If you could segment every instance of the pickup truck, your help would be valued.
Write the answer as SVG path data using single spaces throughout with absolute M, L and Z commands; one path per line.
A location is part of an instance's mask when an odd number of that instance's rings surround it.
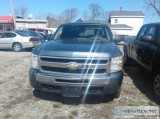
M 154 91 L 157 96 L 160 97 L 160 23 L 149 23 L 151 24 L 146 24 L 142 26 L 136 37 L 126 37 L 124 43 L 124 58 L 126 63 L 128 62 L 129 58 L 133 59 L 139 64 L 152 74 L 153 74 L 154 78 L 153 84 L 154 88 Z
M 33 88 L 37 90 L 47 91 L 61 94 L 65 97 L 80 97 L 83 95 L 99 95 L 114 94 L 114 97 L 118 98 L 120 94 L 123 75 L 123 55 L 113 40 L 111 31 L 107 25 L 96 23 L 68 23 L 60 26 L 55 33 L 52 40 L 44 43 L 35 48 L 32 52 L 32 60 L 31 67 L 29 73 L 29 77 L 30 83 Z

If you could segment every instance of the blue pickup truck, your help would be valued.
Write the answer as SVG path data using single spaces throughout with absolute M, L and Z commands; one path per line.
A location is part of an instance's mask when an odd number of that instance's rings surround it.
M 129 58 L 134 59 L 134 60 L 148 71 L 153 74 L 154 78 L 153 81 L 154 91 L 157 96 L 160 97 L 160 23 L 149 23 L 151 24 L 146 24 L 142 26 L 136 37 L 125 37 L 124 46 L 124 56 L 125 62 L 126 64 L 129 60 Z
M 48 91 L 62 94 L 62 96 L 69 97 L 79 97 L 82 95 L 98 95 L 115 94 L 115 97 L 118 97 L 120 95 L 121 87 L 123 76 L 123 55 L 113 40 L 111 31 L 107 25 L 96 23 L 67 23 L 69 24 L 64 24 L 59 27 L 55 33 L 52 40 L 44 43 L 34 49 L 32 53 L 32 64 L 30 69 L 29 74 L 30 83 L 32 87 L 38 90 Z

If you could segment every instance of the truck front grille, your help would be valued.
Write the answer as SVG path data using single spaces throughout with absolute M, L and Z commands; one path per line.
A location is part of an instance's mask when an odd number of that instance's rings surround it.
M 108 67 L 109 60 L 104 58 L 103 59 L 101 58 L 88 59 L 86 58 L 73 58 L 53 57 L 41 56 L 39 59 L 39 66 L 42 72 L 45 71 L 43 72 L 56 73 L 66 73 L 66 74 L 68 73 L 73 74 L 71 73 L 76 74 L 99 74 L 103 73 L 103 74 L 107 72 L 108 70 L 107 65 Z M 79 66 L 74 69 L 71 69 L 67 68 L 67 65 L 71 63 L 74 63 Z
M 72 70 L 65 68 L 51 67 L 45 66 L 41 66 L 41 69 L 45 71 L 55 72 L 64 73 L 71 73 L 84 74 L 89 74 L 96 73 L 94 74 L 99 73 L 105 73 L 106 71 L 106 69 L 78 69 Z
M 82 63 L 86 63 L 99 64 L 105 64 L 109 61 L 107 60 L 93 60 L 95 59 L 91 60 L 93 59 L 88 60 L 84 59 L 67 59 L 53 58 L 41 57 L 42 62 L 43 61 L 50 62 L 57 62 L 66 63 L 71 62 Z

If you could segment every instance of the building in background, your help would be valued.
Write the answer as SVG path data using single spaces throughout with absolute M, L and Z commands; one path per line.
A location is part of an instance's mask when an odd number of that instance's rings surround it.
M 143 25 L 144 19 L 145 16 L 144 16 L 143 12 L 139 11 L 123 11 L 121 6 L 120 11 L 111 11 L 109 14 L 109 19 L 107 20 L 90 20 L 84 21 L 81 19 L 79 19 L 75 22 L 94 22 L 106 24 L 109 26 L 114 36 L 117 35 L 130 35 L 135 36 L 139 30 L 142 25 Z M 29 17 L 26 19 L 19 17 L 16 18 L 16 29 L 30 29 L 48 31 L 55 32 L 55 31 L 59 25 L 60 25 L 58 21 L 57 21 L 53 18 L 48 16 L 46 20 L 32 19 L 32 14 L 31 17 Z M 0 29 L 1 31 L 14 30 L 14 24 L 13 17 L 11 16 L 0 16 Z
M 111 11 L 109 14 L 109 19 L 107 20 L 89 20 L 83 21 L 81 20 L 80 22 L 93 22 L 105 24 L 109 26 L 113 34 L 113 36 L 120 35 L 128 35 L 135 36 L 143 24 L 144 22 L 144 17 L 145 17 L 142 11 L 123 11 L 121 7 L 120 10 L 121 11 Z M 78 20 L 75 22 L 79 22 L 80 21 Z
M 41 28 L 42 28 L 42 29 L 47 27 L 47 20 L 42 20 L 28 19 L 16 19 L 16 29 L 29 29 L 38 28 L 36 29 Z
M 11 16 L 0 16 L 0 31 L 9 31 L 14 30 L 14 24 L 13 17 Z
M 144 12 L 138 11 L 123 11 L 121 7 L 120 10 L 121 11 L 111 11 L 109 15 L 109 19 L 110 27 L 112 31 L 112 33 L 116 35 L 116 34 L 125 35 L 131 35 L 135 36 L 143 24 L 144 22 L 144 17 L 145 17 L 143 13 Z

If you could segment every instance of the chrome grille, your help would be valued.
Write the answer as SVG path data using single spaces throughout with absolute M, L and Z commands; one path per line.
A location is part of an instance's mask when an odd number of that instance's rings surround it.
M 86 63 L 99 64 L 105 64 L 109 61 L 107 60 L 96 60 L 92 59 L 94 60 L 90 59 L 89 60 L 83 59 L 67 59 L 53 58 L 41 57 L 42 62 L 43 61 L 52 62 L 57 62 L 66 63 L 71 62 L 82 63 Z
M 78 69 L 72 70 L 65 68 L 51 67 L 45 66 L 41 66 L 42 70 L 53 72 L 67 73 L 71 73 L 84 74 L 100 73 L 105 73 L 106 71 L 106 69 Z
M 94 58 L 93 60 L 88 58 L 86 62 L 86 58 L 69 58 L 57 57 L 53 57 L 41 56 L 39 59 L 39 66 L 42 72 L 57 73 L 64 73 L 68 74 L 66 73 L 75 74 L 100 74 L 104 73 L 103 74 L 107 72 L 108 71 L 107 65 L 108 67 L 109 60 L 100 58 Z M 67 68 L 67 65 L 71 63 L 76 63 L 76 65 L 78 65 L 75 69 L 71 69 Z

